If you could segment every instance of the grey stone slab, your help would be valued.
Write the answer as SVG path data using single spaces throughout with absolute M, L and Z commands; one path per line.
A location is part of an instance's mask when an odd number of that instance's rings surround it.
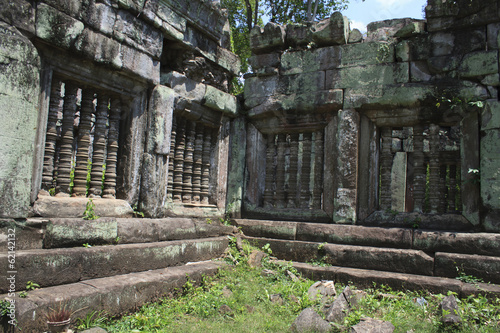
M 128 274 L 91 280 L 59 286 L 45 288 L 28 292 L 28 298 L 16 298 L 16 304 L 18 327 L 26 332 L 40 332 L 46 329 L 45 315 L 49 309 L 56 307 L 61 301 L 74 311 L 80 309 L 75 315 L 73 319 L 84 318 L 93 311 L 97 312 L 104 311 L 111 316 L 119 316 L 135 310 L 144 304 L 157 300 L 161 297 L 169 295 L 179 288 L 184 286 L 189 276 L 190 281 L 196 284 L 201 283 L 203 275 L 214 275 L 223 264 L 213 262 L 205 262 L 177 267 L 173 267 L 145 272 Z
M 64 247 L 81 246 L 85 243 L 97 245 L 102 244 L 111 244 L 116 241 L 118 236 L 117 231 L 117 223 L 115 218 L 102 218 L 95 220 L 85 220 L 77 218 L 51 218 L 46 227 L 44 239 L 44 248 L 53 248 Z
M 496 283 L 500 283 L 500 257 L 464 254 L 447 253 L 439 252 L 435 254 L 435 266 L 434 270 L 436 275 L 448 277 L 458 277 L 461 272 L 466 275 L 482 279 L 486 282 Z
M 413 248 L 423 250 L 429 252 L 448 252 L 468 254 L 477 254 L 491 256 L 500 256 L 500 234 L 490 233 L 463 233 L 455 232 L 435 231 L 415 230 L 413 240 Z
M 240 227 L 244 234 L 248 236 L 269 238 L 273 238 L 294 240 L 296 236 L 296 232 L 298 223 L 293 222 L 271 221 L 256 220 L 240 219 L 233 220 L 239 228 Z

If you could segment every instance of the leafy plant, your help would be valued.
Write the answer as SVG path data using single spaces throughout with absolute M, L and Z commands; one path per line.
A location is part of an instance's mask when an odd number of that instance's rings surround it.
M 27 291 L 22 291 L 19 293 L 19 297 L 22 298 L 26 298 L 28 295 Z
M 269 255 L 272 255 L 272 250 L 269 243 L 267 243 L 261 248 L 262 250 L 262 251 Z
M 99 218 L 98 214 L 97 216 L 94 210 L 95 208 L 95 204 L 94 204 L 92 199 L 90 198 L 87 203 L 86 206 L 86 208 L 84 212 L 83 219 L 88 220 L 94 220 Z
M 0 300 L 0 317 L 3 317 L 10 313 L 11 302 L 5 299 L 4 300 Z
M 40 286 L 40 285 L 32 281 L 28 281 L 26 285 L 26 290 L 29 291 L 34 290 L 41 287 Z
M 143 212 L 138 210 L 138 208 L 136 204 L 132 206 L 134 217 L 138 218 L 139 217 L 144 218 L 145 216 Z
M 88 248 L 92 247 L 93 246 L 88 243 L 84 243 L 83 246 L 83 247 Z
M 102 325 L 106 322 L 107 318 L 106 317 L 107 313 L 103 310 L 99 311 L 91 311 L 91 312 L 87 314 L 85 318 L 77 318 L 77 329 L 80 330 L 88 329 Z
M 469 275 L 465 273 L 463 267 L 460 267 L 456 266 L 456 268 L 458 275 L 456 278 L 456 279 L 466 283 L 476 284 L 479 283 L 483 283 L 484 281 L 483 279 L 476 277 L 472 275 Z

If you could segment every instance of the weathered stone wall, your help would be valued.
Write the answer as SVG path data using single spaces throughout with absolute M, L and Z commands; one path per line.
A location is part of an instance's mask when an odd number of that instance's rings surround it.
M 79 89 L 89 88 L 108 93 L 121 99 L 121 110 L 116 189 L 116 198 L 125 200 L 131 205 L 136 205 L 148 215 L 159 216 L 167 214 L 166 192 L 171 129 L 173 115 L 179 113 L 191 114 L 191 121 L 206 117 L 218 128 L 222 124 L 229 129 L 237 111 L 236 99 L 228 93 L 230 82 L 239 69 L 239 59 L 227 49 L 230 45 L 228 20 L 218 3 L 210 1 L 126 0 L 71 0 L 17 1 L 1 0 L 0 5 L 1 43 L 0 56 L 2 90 L 0 94 L 2 121 L 0 149 L 4 162 L 0 166 L 0 217 L 28 217 L 41 187 L 47 119 L 50 102 L 51 86 L 55 79 L 76 83 Z M 58 198 L 46 197 L 39 202 L 38 212 L 44 211 L 44 205 L 52 206 Z M 219 149 L 219 159 L 227 161 L 227 150 Z M 226 200 L 218 200 L 217 213 L 224 210 Z M 225 181 L 215 190 L 224 193 Z M 192 87 L 200 88 L 193 93 Z
M 455 208 L 455 202 L 448 203 L 468 220 L 469 225 L 492 231 L 499 231 L 498 213 L 500 193 L 497 186 L 500 167 L 499 156 L 497 113 L 499 77 L 498 34 L 500 25 L 499 1 L 452 1 L 430 0 L 426 8 L 427 20 L 398 19 L 371 23 L 364 39 L 357 30 L 350 31 L 347 19 L 337 12 L 328 19 L 311 26 L 299 25 L 280 26 L 270 23 L 263 29 L 256 27 L 251 33 L 252 56 L 250 60 L 253 71 L 246 79 L 244 103 L 252 129 L 247 131 L 248 147 L 246 170 L 247 178 L 243 209 L 248 216 L 278 218 L 307 215 L 307 211 L 284 210 L 277 206 L 281 188 L 289 192 L 289 185 L 280 183 L 275 154 L 280 158 L 279 144 L 266 163 L 266 138 L 272 133 L 306 133 L 308 128 L 323 129 L 325 134 L 325 163 L 323 171 L 323 210 L 331 220 L 340 223 L 361 223 L 375 211 L 379 210 L 376 220 L 400 221 L 390 192 L 396 190 L 390 183 L 395 174 L 391 153 L 410 145 L 411 154 L 403 153 L 405 171 L 407 163 L 417 175 L 409 186 L 416 191 L 411 206 L 413 211 L 438 213 L 447 209 L 439 208 L 445 195 L 434 187 L 427 195 L 431 203 L 423 202 L 426 165 L 430 168 L 431 181 L 442 182 L 446 172 L 453 173 L 453 182 L 461 181 L 461 207 Z M 461 131 L 461 140 L 445 154 L 438 151 L 438 141 L 443 140 L 442 131 Z M 415 145 L 394 137 L 390 132 L 413 128 Z M 444 228 L 462 228 L 464 224 L 451 215 L 441 222 Z M 455 156 L 458 148 L 461 154 L 459 165 L 444 166 L 443 156 Z M 479 181 L 468 169 L 479 169 L 481 174 Z M 272 193 L 266 198 L 267 182 L 272 182 Z M 404 220 L 422 221 L 414 215 L 405 215 Z M 254 161 L 259 155 L 263 161 L 260 165 Z M 265 210 L 267 198 L 273 203 Z M 266 171 L 274 174 L 263 180 Z M 462 172 L 455 176 L 455 167 Z M 283 172 L 289 177 L 287 166 Z M 450 224 L 444 220 L 457 220 Z M 406 162 L 406 155 L 413 159 Z M 451 191 L 446 197 L 455 196 Z M 422 192 L 416 193 L 419 185 Z M 403 207 L 405 198 L 402 192 Z

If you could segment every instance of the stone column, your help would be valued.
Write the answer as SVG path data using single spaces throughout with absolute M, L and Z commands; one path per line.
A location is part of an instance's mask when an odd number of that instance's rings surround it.
M 51 87 L 50 100 L 49 105 L 47 127 L 45 146 L 42 179 L 42 189 L 48 190 L 54 187 L 54 172 L 56 149 L 56 144 L 58 135 L 57 130 L 58 115 L 63 111 L 63 100 L 61 96 L 61 90 L 62 82 L 59 80 L 54 80 Z
M 381 156 L 380 171 L 381 175 L 380 198 L 380 210 L 389 210 L 392 206 L 391 202 L 392 198 L 391 187 L 391 173 L 393 161 L 393 155 L 391 150 L 392 144 L 392 128 L 388 127 L 384 127 L 381 131 L 382 146 L 381 151 Z
M 92 197 L 100 197 L 102 193 L 103 177 L 103 171 L 106 155 L 106 148 L 107 142 L 106 137 L 106 133 L 108 118 L 109 96 L 104 93 L 98 93 L 96 112 L 96 117 L 94 135 L 94 140 L 92 160 L 91 176 L 89 194 Z
M 286 175 L 285 170 L 286 165 L 285 164 L 285 152 L 286 138 L 286 134 L 278 134 L 277 158 L 276 175 L 276 207 L 281 208 L 285 207 L 285 179 Z
M 429 184 L 431 189 L 429 192 L 429 199 L 430 203 L 431 213 L 437 213 L 440 201 L 441 194 L 440 181 L 439 151 L 439 133 L 440 127 L 432 123 L 429 127 L 430 154 L 429 167 Z
M 293 208 L 297 207 L 296 201 L 297 199 L 298 183 L 297 185 L 298 179 L 298 158 L 299 134 L 293 132 L 290 136 L 290 155 L 289 180 L 288 191 L 287 208 Z
M 182 186 L 184 166 L 185 145 L 186 139 L 186 121 L 183 117 L 178 120 L 177 127 L 176 142 L 174 158 L 173 186 L 173 200 L 176 204 L 182 202 Z
M 80 116 L 80 121 L 78 129 L 78 135 L 76 159 L 74 177 L 73 196 L 86 196 L 87 188 L 87 180 L 88 168 L 90 160 L 89 154 L 90 152 L 90 144 L 92 124 L 92 120 L 94 112 L 94 91 L 86 87 L 82 92 L 82 96 Z
M 274 161 L 276 149 L 275 142 L 275 134 L 268 134 L 267 138 L 266 159 L 265 189 L 263 197 L 264 201 L 264 208 L 270 208 L 274 206 L 273 202 L 274 194 L 274 177 L 275 165 Z
M 423 146 L 423 133 L 424 129 L 422 125 L 418 125 L 413 127 L 414 147 L 414 158 L 413 156 L 414 168 L 413 170 L 414 174 L 414 182 L 413 180 L 414 188 L 413 192 L 414 204 L 414 211 L 422 213 L 423 212 L 423 208 L 425 196 L 426 174 Z
M 337 223 L 355 223 L 357 219 L 357 194 L 358 160 L 359 127 L 360 119 L 357 111 L 348 109 L 339 111 L 338 116 L 337 149 L 337 171 L 335 175 L 337 178 L 335 182 L 338 186 L 334 206 L 335 206 L 333 220 Z
M 116 97 L 111 100 L 111 105 L 109 120 L 108 142 L 104 188 L 103 197 L 106 198 L 115 198 L 116 194 L 117 164 L 118 160 L 119 136 L 120 119 L 122 111 L 121 108 L 121 102 L 119 98 Z
M 315 156 L 314 163 L 314 184 L 312 200 L 311 208 L 316 209 L 321 209 L 321 200 L 323 189 L 323 170 L 324 148 L 323 133 L 323 129 L 315 132 L 314 149 Z
M 311 194 L 310 187 L 311 165 L 312 132 L 307 132 L 303 133 L 302 166 L 300 184 L 301 182 L 300 191 L 300 207 L 307 209 L 310 207 Z
M 174 163 L 176 144 L 177 121 L 177 118 L 174 113 L 172 120 L 172 126 L 170 144 L 169 160 L 168 169 L 168 176 L 167 195 L 167 199 L 170 203 L 173 199 L 173 189 L 174 167 Z
M 74 139 L 73 128 L 74 118 L 76 110 L 76 105 L 78 86 L 71 82 L 65 82 L 65 92 L 63 110 L 63 114 L 61 136 L 61 146 L 59 154 L 59 159 L 56 190 L 56 196 L 70 196 L 70 183 L 71 181 L 70 176 L 72 168 L 73 152 L 73 137 Z

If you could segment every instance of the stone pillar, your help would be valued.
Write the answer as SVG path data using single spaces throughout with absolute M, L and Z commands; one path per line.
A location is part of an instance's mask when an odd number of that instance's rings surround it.
M 413 171 L 414 173 L 414 182 L 413 180 L 414 188 L 413 194 L 414 200 L 414 211 L 422 213 L 423 212 L 423 208 L 425 196 L 426 174 L 424 155 L 423 146 L 423 133 L 424 129 L 422 125 L 418 125 L 413 127 L 414 139 L 414 159 L 413 157 L 414 167 Z
M 463 208 L 462 213 L 473 225 L 477 226 L 480 222 L 479 210 L 480 206 L 480 193 L 479 182 L 474 180 L 476 176 L 468 171 L 472 169 L 475 170 L 480 170 L 479 153 L 479 128 L 478 115 L 476 111 L 466 114 L 461 123 L 461 143 L 462 181 L 461 191 Z
M 185 149 L 183 177 L 182 194 L 182 203 L 191 203 L 193 190 L 192 189 L 193 165 L 194 146 L 196 135 L 196 123 L 190 121 L 187 125 L 186 147 Z
M 106 148 L 107 144 L 106 135 L 108 116 L 109 96 L 105 93 L 98 93 L 97 99 L 96 116 L 94 135 L 94 140 L 92 160 L 91 176 L 89 193 L 90 197 L 100 197 L 102 193 L 103 177 L 103 171 L 106 155 Z
M 290 173 L 289 180 L 288 191 L 287 208 L 293 208 L 298 207 L 296 203 L 298 191 L 298 159 L 299 133 L 291 133 L 290 136 L 290 162 L 289 175 Z
M 186 121 L 184 118 L 180 118 L 177 124 L 176 144 L 174 158 L 174 164 L 173 187 L 173 200 L 176 204 L 182 202 L 182 188 L 184 161 L 185 148 L 186 136 Z
M 227 209 L 233 218 L 241 218 L 243 199 L 243 185 L 245 181 L 245 162 L 247 133 L 246 128 L 246 121 L 244 117 L 239 117 L 231 121 L 230 135 L 229 168 L 227 186 L 227 201 L 229 205 Z
M 323 174 L 324 164 L 323 166 L 324 153 L 323 128 L 320 130 L 315 132 L 314 149 L 315 156 L 314 163 L 314 184 L 312 200 L 311 208 L 316 209 L 321 209 L 321 201 L 323 189 Z
M 71 82 L 65 82 L 65 92 L 63 110 L 63 114 L 61 136 L 61 146 L 60 148 L 57 181 L 56 190 L 56 196 L 70 196 L 70 183 L 71 181 L 70 176 L 72 168 L 73 152 L 73 124 L 77 105 L 76 104 L 78 86 Z
M 167 199 L 170 203 L 173 199 L 173 186 L 174 164 L 174 158 L 176 145 L 176 141 L 177 137 L 176 138 L 177 128 L 177 117 L 173 114 L 172 121 L 172 126 L 170 142 L 169 162 L 168 165 L 168 176 L 167 195 Z
M 203 147 L 202 156 L 202 167 L 201 190 L 201 203 L 205 205 L 209 205 L 210 187 L 210 168 L 211 164 L 210 162 L 211 158 L 212 140 L 213 129 L 205 126 Z
M 339 111 L 338 116 L 337 149 L 337 166 L 336 181 L 338 188 L 335 200 L 335 207 L 333 219 L 335 223 L 355 223 L 357 219 L 356 213 L 357 211 L 357 190 L 358 164 L 359 122 L 360 124 L 359 114 L 354 110 L 349 109 Z
M 437 213 L 439 205 L 441 193 L 440 182 L 439 149 L 439 133 L 440 127 L 432 123 L 429 127 L 430 156 L 429 165 L 429 183 L 431 189 L 429 193 L 429 198 L 431 210 L 431 213 Z
M 197 124 L 195 144 L 194 143 L 193 164 L 193 171 L 192 186 L 193 184 L 192 193 L 192 200 L 196 203 L 200 203 L 201 197 L 201 188 L 202 166 L 203 142 L 203 137 L 204 127 L 201 123 Z
M 116 97 L 111 100 L 109 120 L 108 145 L 107 150 L 106 168 L 105 175 L 105 180 L 103 196 L 105 198 L 115 198 L 116 194 L 117 165 L 118 161 L 119 135 L 120 119 L 122 111 L 121 106 L 121 102 L 119 98 Z
M 300 184 L 300 208 L 308 209 L 310 207 L 311 193 L 310 189 L 311 165 L 312 136 L 312 132 L 303 132 L 302 159 L 302 164 Z
M 286 134 L 278 134 L 277 153 L 276 179 L 276 207 L 281 208 L 285 207 L 285 179 L 286 175 L 285 168 L 286 167 L 285 162 L 285 152 L 286 138 Z
M 381 128 L 381 138 L 382 142 L 381 155 L 380 172 L 381 176 L 380 197 L 380 210 L 384 210 L 383 211 L 391 209 L 391 202 L 392 198 L 391 189 L 391 173 L 393 161 L 393 155 L 391 150 L 392 144 L 392 128 L 388 127 Z
M 42 179 L 42 189 L 49 191 L 48 190 L 54 187 L 54 169 L 56 161 L 56 144 L 58 135 L 57 130 L 58 115 L 63 111 L 63 100 L 61 96 L 61 91 L 62 81 L 55 79 L 51 87 L 50 100 L 49 105 L 47 127 L 44 156 L 44 161 Z
M 270 208 L 274 206 L 273 202 L 274 194 L 274 177 L 275 165 L 274 160 L 276 148 L 275 143 L 275 134 L 267 134 L 266 159 L 266 164 L 265 185 L 265 189 L 263 197 L 264 199 L 264 208 Z
M 89 162 L 91 161 L 89 156 L 90 150 L 90 144 L 92 124 L 92 120 L 94 112 L 94 91 L 88 88 L 87 88 L 82 91 L 82 96 L 80 116 L 80 122 L 78 128 L 78 135 L 76 159 L 74 177 L 73 196 L 86 196 L 87 188 L 87 178 Z

